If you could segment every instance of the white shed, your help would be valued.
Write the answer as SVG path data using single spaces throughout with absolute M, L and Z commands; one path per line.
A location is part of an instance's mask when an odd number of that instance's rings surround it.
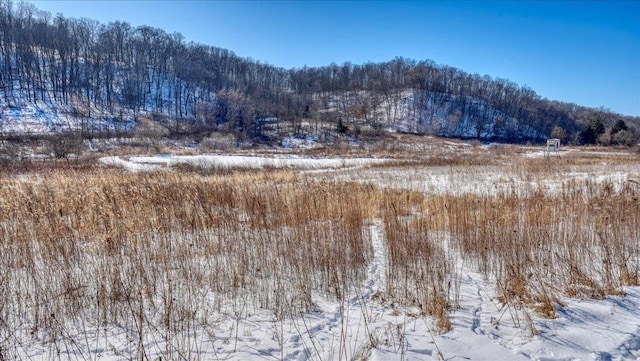
M 552 138 L 547 140 L 547 152 L 555 152 L 559 151 L 560 143 L 560 139 L 554 138 Z
M 547 140 L 547 146 L 546 151 L 548 157 L 551 153 L 559 154 L 560 143 L 560 139 L 555 138 L 551 138 Z

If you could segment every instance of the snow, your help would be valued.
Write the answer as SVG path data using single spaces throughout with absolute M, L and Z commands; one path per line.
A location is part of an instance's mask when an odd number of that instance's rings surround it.
M 156 171 L 162 168 L 156 164 L 141 164 L 125 160 L 119 157 L 115 156 L 110 157 L 104 157 L 99 159 L 99 162 L 103 164 L 112 166 L 121 167 L 133 172 L 147 172 Z
M 640 360 L 640 287 L 626 287 L 624 296 L 610 296 L 600 300 L 565 297 L 562 305 L 556 304 L 558 318 L 544 320 L 531 311 L 514 304 L 501 304 L 496 298 L 495 282 L 486 278 L 451 247 L 446 233 L 433 236 L 453 263 L 459 280 L 459 302 L 450 314 L 452 331 L 440 334 L 432 318 L 419 316 L 416 311 L 380 301 L 377 296 L 385 289 L 388 266 L 384 224 L 381 220 L 374 220 L 362 230 L 370 240 L 373 253 L 364 283 L 342 302 L 329 300 L 321 295 L 313 295 L 314 311 L 288 319 L 277 319 L 266 310 L 240 316 L 230 310 L 220 312 L 208 327 L 194 327 L 194 332 L 175 335 L 169 341 L 150 331 L 143 340 L 148 359 L 167 359 L 167 351 L 178 344 L 191 345 L 197 355 L 174 355 L 176 359 L 227 360 L 466 360 Z M 275 157 L 210 155 L 189 156 L 158 155 L 129 157 L 106 157 L 99 160 L 104 164 L 121 167 L 134 171 L 154 171 L 179 164 L 189 164 L 212 168 L 218 167 L 328 169 L 327 177 L 375 183 L 387 187 L 403 187 L 420 190 L 428 194 L 468 192 L 494 192 L 507 189 L 545 187 L 551 191 L 569 179 L 591 179 L 597 182 L 611 182 L 618 185 L 633 177 L 640 179 L 638 169 L 627 166 L 575 167 L 560 176 L 541 179 L 520 179 L 516 171 L 510 172 L 501 167 L 477 169 L 470 167 L 465 174 L 455 173 L 456 185 L 451 184 L 455 171 L 448 167 L 386 169 L 367 169 L 362 166 L 385 161 L 371 158 L 345 159 L 321 159 L 286 156 Z M 136 358 L 136 335 L 129 330 L 111 326 L 104 329 L 88 322 L 77 327 L 77 339 L 87 341 L 68 347 L 77 351 L 57 353 L 41 344 L 25 345 L 17 353 L 21 359 L 39 360 L 58 359 L 126 360 Z
M 445 359 L 455 358 L 477 360 L 611 360 L 640 359 L 640 287 L 627 287 L 625 297 L 608 297 L 601 301 L 576 298 L 563 299 L 565 306 L 556 305 L 558 312 L 557 319 L 541 319 L 529 311 L 510 305 L 501 305 L 493 296 L 494 290 L 481 274 L 475 272 L 467 266 L 458 264 L 461 277 L 461 307 L 452 313 L 453 331 L 447 334 L 439 335 L 434 338 Z M 525 312 L 530 312 L 528 316 L 534 319 L 528 327 Z
M 157 155 L 153 156 L 135 156 L 125 159 L 116 156 L 100 158 L 100 163 L 123 167 L 132 171 L 151 171 L 180 164 L 187 164 L 207 169 L 254 168 L 252 169 L 281 168 L 310 169 L 358 167 L 387 161 L 386 159 L 366 158 L 308 158 L 292 156 L 266 156 L 200 155 L 191 156 L 169 155 Z
M 84 122 L 85 129 L 96 131 L 125 132 L 131 131 L 135 125 L 133 118 L 128 115 L 125 120 L 121 121 L 116 120 L 114 116 L 106 112 L 101 112 L 94 109 L 92 117 L 84 118 L 74 116 L 72 106 L 49 102 L 40 101 L 34 102 L 23 102 L 14 107 L 6 106 L 0 98 L 0 132 L 10 134 L 45 134 L 53 132 L 75 131 L 82 128 Z
M 390 132 L 415 132 L 449 137 L 476 138 L 479 134 L 482 139 L 500 138 L 505 139 L 513 138 L 507 132 L 512 131 L 517 133 L 520 139 L 547 139 L 539 131 L 527 125 L 518 124 L 517 120 L 508 116 L 481 100 L 431 93 L 418 92 L 408 89 L 393 92 L 384 97 L 370 109 L 368 119 L 375 119 Z M 132 132 L 140 118 L 151 118 L 158 110 L 156 99 L 163 99 L 160 113 L 168 119 L 177 118 L 169 110 L 175 108 L 176 101 L 166 79 L 161 79 L 159 85 L 155 76 L 149 74 L 149 78 L 154 80 L 149 85 L 142 108 L 135 114 L 131 110 L 119 107 L 110 110 L 92 103 L 86 104 L 76 100 L 74 105 L 55 101 L 51 93 L 52 84 L 47 84 L 48 91 L 44 95 L 45 100 L 29 101 L 18 97 L 10 102 L 0 97 L 0 133 L 37 134 L 75 130 L 82 128 L 89 131 L 102 132 Z M 370 95 L 365 91 L 345 93 L 341 96 L 329 96 L 325 99 L 327 107 L 317 110 L 321 113 L 341 112 L 354 106 Z M 320 130 L 305 124 L 308 139 L 304 140 L 293 137 L 283 137 L 282 146 L 286 148 L 315 148 L 313 137 L 320 137 L 328 129 Z M 116 71 L 114 86 L 117 95 L 121 96 L 125 80 L 122 72 Z M 368 123 L 361 119 L 347 114 L 345 120 L 347 124 Z M 196 87 L 194 97 L 199 98 L 204 96 L 205 90 Z M 191 120 L 197 120 L 195 115 L 185 109 L 186 117 Z M 79 109 L 85 111 L 87 116 L 77 116 L 71 115 Z M 274 121 L 275 117 L 267 117 L 262 120 L 268 122 Z M 206 94 L 210 98 L 215 99 L 215 94 Z M 460 102 L 467 102 L 468 106 L 463 106 Z
M 460 275 L 460 298 L 458 307 L 451 312 L 452 331 L 440 335 L 430 318 L 417 316 L 414 311 L 375 301 L 377 292 L 384 289 L 387 266 L 383 223 L 377 220 L 365 227 L 373 248 L 373 256 L 368 268 L 367 277 L 361 288 L 343 302 L 330 301 L 319 295 L 314 295 L 316 310 L 293 318 L 278 320 L 269 311 L 259 311 L 246 317 L 239 317 L 231 311 L 220 313 L 207 328 L 203 327 L 191 333 L 177 334 L 167 341 L 160 332 L 147 331 L 144 345 L 148 359 L 168 359 L 167 350 L 188 344 L 197 352 L 187 359 L 216 360 L 269 360 L 273 359 L 296 360 L 503 360 L 640 360 L 640 287 L 626 287 L 624 297 L 608 297 L 602 301 L 567 297 L 564 306 L 559 306 L 557 319 L 541 319 L 531 313 L 532 322 L 528 326 L 526 311 L 513 305 L 502 305 L 496 299 L 492 283 L 451 252 L 448 256 L 458 260 L 456 272 Z M 91 319 L 68 335 L 84 342 L 67 346 L 68 350 L 53 350 L 40 343 L 19 350 L 20 358 L 33 360 L 66 359 L 124 360 L 134 358 L 138 349 L 135 332 L 130 329 L 91 327 Z M 446 236 L 442 236 L 442 246 L 448 248 Z M 182 359 L 176 350 L 176 359 Z

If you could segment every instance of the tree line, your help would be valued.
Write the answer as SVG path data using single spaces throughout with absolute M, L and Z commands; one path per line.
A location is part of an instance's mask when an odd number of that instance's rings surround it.
M 183 124 L 200 131 L 230 131 L 244 139 L 259 140 L 268 136 L 270 127 L 308 133 L 318 129 L 318 122 L 335 124 L 338 132 L 354 132 L 358 129 L 393 129 L 415 133 L 514 142 L 539 141 L 553 135 L 575 143 L 632 144 L 638 141 L 640 118 L 623 116 L 604 109 L 594 109 L 542 98 L 531 89 L 508 80 L 472 74 L 427 60 L 420 61 L 399 57 L 383 63 L 349 64 L 287 69 L 240 57 L 226 49 L 186 41 L 182 35 L 147 26 L 132 27 L 129 23 L 119 21 L 103 24 L 91 19 L 68 18 L 42 11 L 29 3 L 0 0 L 0 100 L 4 107 L 18 107 L 24 102 L 58 104 L 89 120 L 101 115 L 122 121 L 150 114 L 178 132 Z M 593 126 L 597 120 L 604 128 Z M 314 122 L 316 127 L 303 127 Z

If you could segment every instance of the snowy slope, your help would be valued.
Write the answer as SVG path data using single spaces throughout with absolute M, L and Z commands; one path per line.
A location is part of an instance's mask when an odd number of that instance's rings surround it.
M 9 106 L 3 105 L 0 97 L 0 133 L 21 134 L 43 134 L 70 131 L 76 131 L 83 128 L 90 131 L 99 132 L 127 132 L 132 130 L 135 124 L 131 115 L 124 113 L 125 118 L 118 121 L 114 115 L 94 109 L 92 116 L 87 118 L 74 116 L 72 107 L 63 105 L 53 102 L 27 102 L 23 101 L 17 105 Z

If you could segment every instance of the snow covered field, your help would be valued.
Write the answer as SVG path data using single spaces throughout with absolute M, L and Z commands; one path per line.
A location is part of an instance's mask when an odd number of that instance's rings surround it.
M 501 303 L 495 281 L 482 273 L 477 264 L 464 257 L 460 250 L 450 244 L 450 235 L 443 233 L 430 234 L 431 242 L 453 267 L 449 284 L 456 300 L 449 313 L 451 331 L 441 332 L 434 317 L 422 316 L 418 307 L 403 306 L 385 298 L 384 291 L 388 283 L 390 260 L 385 222 L 374 217 L 364 224 L 362 232 L 373 250 L 362 285 L 347 291 L 348 296 L 341 301 L 332 300 L 320 294 L 312 294 L 314 308 L 309 312 L 278 319 L 271 311 L 256 309 L 250 312 L 237 312 L 238 304 L 214 313 L 207 326 L 189 325 L 188 331 L 167 335 L 150 324 L 141 326 L 145 333 L 115 325 L 101 326 L 94 320 L 79 320 L 72 326 L 62 329 L 55 347 L 45 342 L 33 342 L 26 324 L 21 334 L 0 334 L 0 354 L 23 360 L 126 360 L 141 359 L 158 360 L 173 359 L 196 360 L 466 360 L 640 360 L 640 286 L 624 287 L 624 296 L 607 296 L 600 300 L 566 296 L 554 304 L 557 318 L 544 318 L 521 303 Z M 210 169 L 251 168 L 286 168 L 297 169 L 319 179 L 362 182 L 388 189 L 410 189 L 429 196 L 448 194 L 551 194 L 559 192 L 570 183 L 610 184 L 615 193 L 626 187 L 640 186 L 640 162 L 620 164 L 605 161 L 600 164 L 561 166 L 535 176 L 513 164 L 482 166 L 383 166 L 387 159 L 364 158 L 343 159 L 309 158 L 289 156 L 224 156 L 214 155 L 180 156 L 161 155 L 157 156 L 108 157 L 100 159 L 101 164 L 119 167 L 135 172 L 149 172 L 184 164 Z M 215 307 L 211 299 L 198 307 Z
M 367 158 L 308 158 L 293 156 L 268 157 L 264 156 L 253 156 L 205 155 L 185 156 L 177 155 L 158 155 L 154 156 L 135 156 L 124 159 L 120 157 L 107 157 L 99 159 L 101 163 L 123 167 L 132 171 L 152 171 L 181 164 L 185 164 L 206 169 L 231 169 L 235 168 L 250 169 L 282 168 L 301 169 L 320 169 L 327 168 L 331 169 L 340 168 L 358 167 L 371 164 L 379 164 L 387 161 L 383 159 Z

